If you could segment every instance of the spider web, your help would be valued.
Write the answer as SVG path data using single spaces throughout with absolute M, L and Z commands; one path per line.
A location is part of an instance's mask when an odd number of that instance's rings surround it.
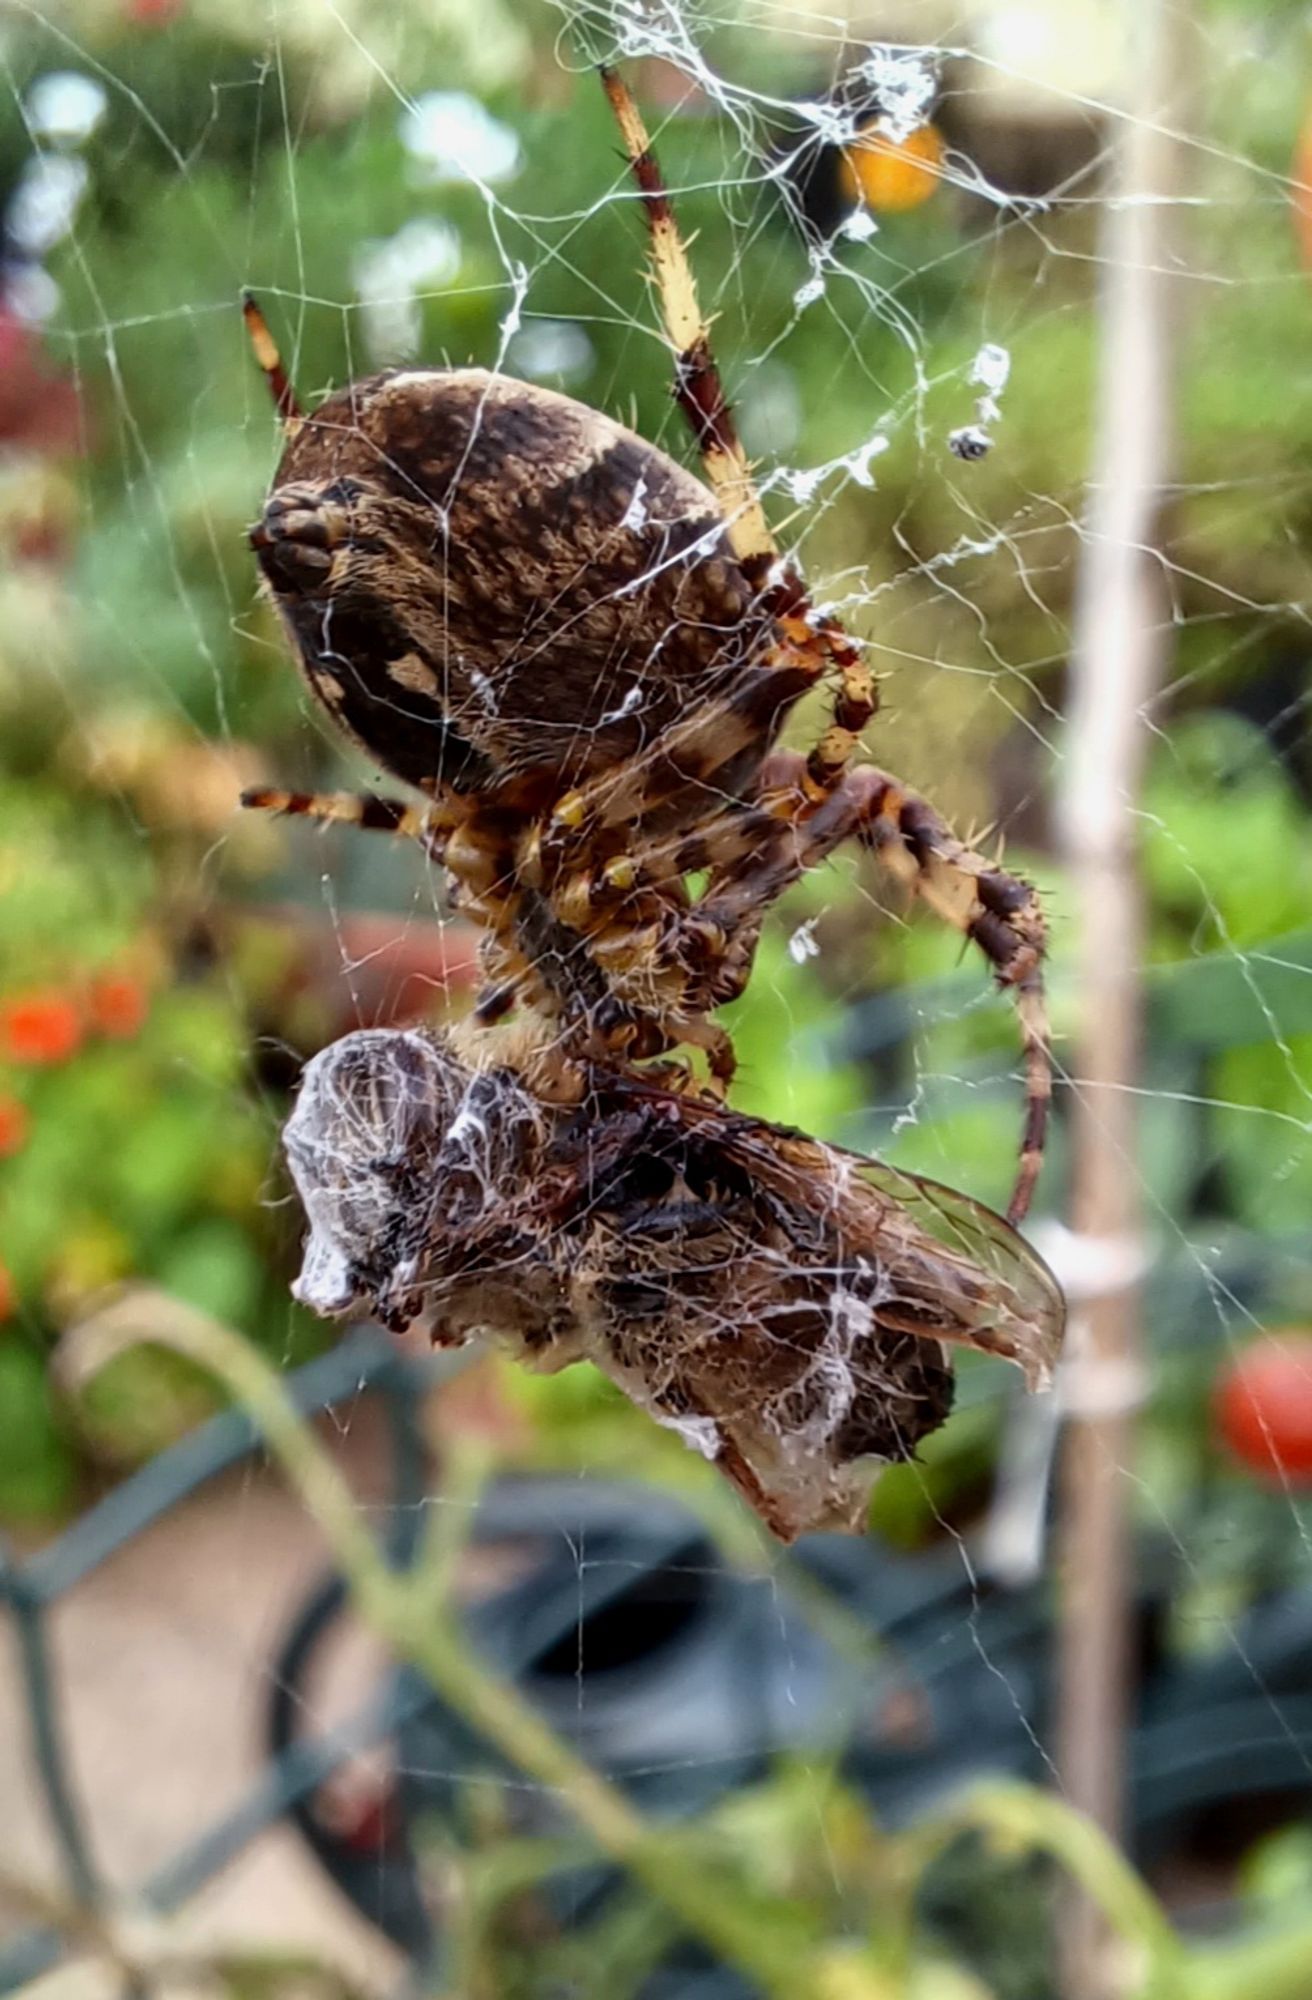
M 780 542 L 819 602 L 868 644 L 882 684 L 870 752 L 1041 890 L 1053 933 L 1049 988 L 1062 1082 L 1030 1236 L 1081 1301 L 1138 1282 L 1144 1367 L 1118 1390 L 1138 1405 L 1123 1460 L 1142 1703 L 1131 1797 L 1137 1853 L 1180 1920 L 1236 1935 L 1307 1888 L 1309 1465 L 1245 1466 L 1219 1436 L 1214 1397 L 1255 1338 L 1275 1336 L 1288 1373 L 1239 1423 L 1249 1461 L 1309 1388 L 1308 224 L 1296 144 L 1303 112 L 1294 15 L 1215 1 L 1198 11 L 1175 134 L 1178 181 L 1168 200 L 1173 421 L 1156 555 L 1158 680 L 1141 707 L 1142 1035 L 1119 1087 L 1138 1110 L 1122 1163 L 1140 1216 L 1132 1239 L 1108 1244 L 1072 1224 L 1072 1108 L 1090 1089 L 1078 960 L 1089 882 L 1064 844 L 1072 654 L 1098 427 L 1107 189 L 1128 124 L 1124 25 L 1110 6 L 810 10 L 604 1 L 458 7 L 12 10 L 5 36 L 4 997 L 126 965 L 152 997 L 139 1072 L 30 1086 L 33 1133 L 63 1118 L 97 1173 L 65 1163 L 54 1202 L 18 1151 L 4 1260 L 20 1281 L 4 1331 L 41 1363 L 91 1306 L 93 1277 L 149 1285 L 233 1321 L 282 1360 L 323 1332 L 287 1296 L 302 1227 L 277 1142 L 302 1061 L 367 1025 L 439 1021 L 469 1008 L 472 945 L 416 852 L 351 833 L 242 820 L 242 785 L 377 783 L 302 694 L 269 608 L 257 600 L 244 526 L 256 516 L 279 448 L 235 304 L 259 294 L 304 402 L 383 364 L 472 362 L 568 392 L 695 464 L 671 398 L 643 231 L 593 67 L 618 62 L 643 104 L 694 264 L 715 351 Z M 484 1603 L 521 1580 L 533 1506 L 560 1510 L 542 1601 L 573 1583 L 574 1609 L 537 1660 L 561 1725 L 641 1769 L 653 1812 L 717 1812 L 754 1855 L 777 1838 L 793 1855 L 833 1827 L 822 1802 L 859 1737 L 848 1782 L 880 1823 L 914 1823 L 990 1763 L 1056 1783 L 1051 1477 L 1062 1393 L 1026 1399 L 1010 1370 L 971 1356 L 958 1367 L 958 1409 L 913 1466 L 881 1481 L 871 1555 L 745 1554 L 737 1505 L 706 1468 L 584 1368 L 538 1380 L 508 1371 L 436 1396 L 488 1438 L 499 1469 L 562 1482 L 535 1487 L 470 1568 Z M 1003 1206 L 1014 1166 L 1018 1043 L 1006 999 L 926 912 L 845 852 L 772 913 L 749 992 L 727 1014 L 742 1058 L 735 1103 Z M 969 1940 L 986 1859 L 939 1887 L 950 1951 L 1003 1994 L 1050 1992 L 1015 1937 Z M 218 1592 L 261 1605 L 208 1723 L 222 1738 L 276 1673 L 279 1612 L 232 1556 Z M 466 1817 L 467 1739 L 410 1737 L 385 1782 L 443 1820 Z M 766 1779 L 722 1751 L 744 1678 L 726 1634 L 757 1661 L 759 1747 L 791 1753 Z M 901 1764 L 854 1720 L 863 1699 L 832 1665 L 859 1629 L 861 1659 L 890 1705 L 902 1700 Z M 657 1560 L 613 1482 L 630 1474 L 692 1519 Z M 854 200 L 851 149 L 877 117 L 885 150 Z M 556 1834 L 566 1818 L 532 1801 L 515 1828 Z M 228 1498 L 238 1523 L 265 1521 L 255 1482 Z M 62 1206 L 81 1264 L 34 1216 Z M 134 1849 L 158 1849 L 144 1780 Z M 900 1631 L 906 1681 L 877 1679 Z M 824 722 L 817 704 L 788 733 L 808 745 Z M 298 1686 L 310 1723 L 336 1696 Z

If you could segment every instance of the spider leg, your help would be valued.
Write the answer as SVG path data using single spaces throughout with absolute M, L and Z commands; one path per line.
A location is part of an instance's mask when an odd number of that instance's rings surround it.
M 242 293 L 242 311 L 256 360 L 269 384 L 278 417 L 289 435 L 303 420 L 304 415 L 282 363 L 279 351 L 260 306 L 249 291 Z
M 789 653 L 810 662 L 811 680 L 833 667 L 840 677 L 832 721 L 808 762 L 807 783 L 818 797 L 838 783 L 856 748 L 861 731 L 877 710 L 877 690 L 862 651 L 833 618 L 816 613 L 796 572 L 782 561 L 762 506 L 713 355 L 707 323 L 699 307 L 694 276 L 674 216 L 671 199 L 640 114 L 628 88 L 616 73 L 604 67 L 600 74 L 646 211 L 661 319 L 675 356 L 675 398 L 697 442 L 708 482 L 721 507 L 732 548 L 747 575 L 764 593 Z
M 733 552 L 758 586 L 780 553 L 768 526 L 711 350 L 708 325 L 700 309 L 690 263 L 674 217 L 671 200 L 638 108 L 624 81 L 612 70 L 603 66 L 600 78 L 618 125 L 632 174 L 640 193 L 649 228 L 652 264 L 662 321 L 675 355 L 675 398 L 694 435 L 709 484 L 721 506 Z
M 694 939 L 705 961 L 704 986 L 696 997 L 710 1008 L 736 996 L 746 984 L 763 914 L 785 889 L 849 838 L 858 838 L 909 890 L 985 953 L 1000 986 L 1012 992 L 1020 1024 L 1025 1070 L 1025 1111 L 1019 1163 L 1006 1218 L 1014 1224 L 1026 1215 L 1041 1164 L 1052 1088 L 1050 1032 L 1042 982 L 1047 927 L 1035 890 L 964 845 L 928 803 L 894 777 L 870 765 L 847 771 L 821 804 L 811 802 L 806 759 L 794 752 L 774 752 L 763 767 L 761 796 L 754 805 L 724 815 L 714 831 L 715 863 L 705 893 L 687 914 L 686 934 Z
M 467 837 L 469 830 L 431 805 L 418 805 L 371 793 L 314 793 L 255 787 L 242 793 L 242 807 L 291 816 L 303 816 L 324 824 L 344 824 L 414 839 L 434 862 L 443 867 L 454 859 L 464 859 L 464 876 L 456 901 L 461 914 L 479 926 L 483 980 L 473 1008 L 474 1019 L 483 1027 L 503 1019 L 521 1000 L 532 983 L 532 967 L 513 936 L 518 900 L 506 879 L 503 860 L 495 850 Z M 539 1001 L 549 1000 L 549 994 L 537 993 Z
M 1041 1166 L 1053 1085 L 1050 1030 L 1043 983 L 1046 925 L 1038 896 L 1030 884 L 991 863 L 964 845 L 928 803 L 889 775 L 868 766 L 850 773 L 851 786 L 860 799 L 859 838 L 939 916 L 971 940 L 988 958 L 1000 986 L 1012 992 L 1021 1031 L 1025 1073 L 1025 1111 L 1018 1166 L 1005 1218 L 1014 1225 L 1026 1216 Z
M 671 1040 L 701 1048 L 706 1056 L 709 1072 L 708 1087 L 715 1098 L 723 1097 L 737 1070 L 737 1056 L 731 1038 L 723 1027 L 703 1019 L 693 1018 L 674 1024 Z
M 264 787 L 246 789 L 240 796 L 241 807 L 288 816 L 305 816 L 323 824 L 346 824 L 415 839 L 436 861 L 444 860 L 446 827 L 430 806 L 418 806 L 390 797 L 369 793 L 311 793 Z

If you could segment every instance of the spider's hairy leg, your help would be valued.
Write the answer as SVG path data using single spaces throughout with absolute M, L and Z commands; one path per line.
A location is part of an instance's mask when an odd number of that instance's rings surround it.
M 242 293 L 242 310 L 255 358 L 268 382 L 278 416 L 288 434 L 303 421 L 303 413 L 283 365 L 279 351 L 261 308 L 252 294 L 248 291 Z
M 720 505 L 734 553 L 760 584 L 779 554 L 760 501 L 711 350 L 708 325 L 701 312 L 689 259 L 674 217 L 670 196 L 636 103 L 620 76 L 604 66 L 600 78 L 616 119 L 649 226 L 652 264 L 662 321 L 675 355 L 675 397 L 701 453 L 707 480 Z
M 346 824 L 373 831 L 384 832 L 416 840 L 436 861 L 443 861 L 449 827 L 432 806 L 410 804 L 395 798 L 371 793 L 313 793 L 258 786 L 242 792 L 240 802 L 243 808 L 269 812 L 277 815 L 306 817 L 323 824 Z
M 484 936 L 480 954 L 482 982 L 474 1000 L 472 1018 L 478 1027 L 488 1027 L 503 1020 L 515 1009 L 530 972 L 527 962 L 504 934 L 490 933 Z
M 321 824 L 343 824 L 414 839 L 434 862 L 446 868 L 454 865 L 460 879 L 452 895 L 460 914 L 480 927 L 483 983 L 475 1002 L 474 1017 L 482 1026 L 500 1020 L 514 1008 L 531 976 L 530 964 L 515 942 L 514 929 L 519 899 L 510 891 L 504 861 L 494 845 L 479 837 L 479 830 L 433 804 L 419 805 L 372 793 L 310 793 L 264 787 L 248 789 L 241 796 L 242 807 L 283 815 L 307 817 Z
M 823 619 L 811 635 L 811 644 L 822 646 L 839 671 L 839 686 L 835 696 L 830 723 L 806 760 L 805 785 L 814 798 L 823 798 L 839 784 L 859 746 L 861 733 L 878 710 L 878 694 L 875 679 L 859 645 L 844 632 L 835 619 Z
M 807 761 L 793 752 L 775 752 L 766 760 L 757 812 L 740 814 L 740 858 L 732 861 L 732 821 L 719 831 L 719 864 L 689 919 L 705 928 L 717 924 L 729 944 L 721 958 L 733 978 L 721 977 L 711 1004 L 735 997 L 750 972 L 751 950 L 733 952 L 734 940 L 755 935 L 764 912 L 790 884 L 851 836 L 859 839 L 914 894 L 985 953 L 1000 985 L 1012 992 L 1021 1029 L 1025 1074 L 1025 1112 L 1019 1163 L 1006 1218 L 1014 1225 L 1026 1215 L 1042 1161 L 1052 1087 L 1051 1040 L 1043 987 L 1046 923 L 1034 888 L 968 848 L 924 799 L 888 773 L 866 765 L 847 771 L 825 802 L 815 805 L 807 788 Z M 760 809 L 769 810 L 777 830 L 763 841 Z
M 833 618 L 816 615 L 794 570 L 783 565 L 760 500 L 711 349 L 708 325 L 698 305 L 695 278 L 674 217 L 671 199 L 640 114 L 628 88 L 616 73 L 603 67 L 601 76 L 646 212 L 662 322 L 675 354 L 675 396 L 697 442 L 708 481 L 724 513 L 731 544 L 748 574 L 766 589 L 785 644 L 813 662 L 813 678 L 835 666 L 841 679 L 832 721 L 808 763 L 808 782 L 818 794 L 833 788 L 855 750 L 860 733 L 877 709 L 877 689 L 861 651 Z
M 594 775 L 555 801 L 546 831 L 553 867 L 563 866 L 568 855 L 586 856 L 596 835 L 626 829 L 630 843 L 640 835 L 649 816 L 693 825 L 743 790 L 743 768 L 754 768 L 762 749 L 772 741 L 782 716 L 823 675 L 827 664 L 825 656 L 809 657 L 788 643 L 769 646 L 728 698 L 697 703 L 634 756 Z
M 721 1097 L 726 1093 L 737 1070 L 737 1057 L 732 1040 L 726 1030 L 703 1018 L 691 1018 L 673 1024 L 671 1037 L 674 1041 L 701 1048 L 706 1058 L 709 1072 L 709 1088 L 714 1096 Z
M 588 934 L 585 946 L 591 961 L 603 972 L 613 1003 L 598 1008 L 591 1026 L 601 1045 L 632 1060 L 655 1056 L 681 1044 L 701 1049 L 706 1059 L 709 1087 L 717 1098 L 724 1095 L 736 1072 L 737 1057 L 728 1031 L 707 1019 L 703 1008 L 687 1006 L 688 972 L 666 949 L 673 917 L 676 933 L 687 942 L 691 936 L 686 905 L 682 898 L 667 905 L 665 922 L 643 923 L 644 910 L 620 911 L 613 920 Z M 711 942 L 714 952 L 723 948 L 717 932 Z
M 1051 1039 L 1043 983 L 1046 925 L 1039 899 L 1031 885 L 999 868 L 964 845 L 928 803 L 891 776 L 870 766 L 851 773 L 851 787 L 861 801 L 860 837 L 936 914 L 966 935 L 988 957 L 1000 985 L 1013 993 L 1022 1035 L 1026 1085 L 1026 1111 L 1017 1173 L 1006 1218 L 1015 1225 L 1027 1213 L 1042 1162 L 1052 1084 Z

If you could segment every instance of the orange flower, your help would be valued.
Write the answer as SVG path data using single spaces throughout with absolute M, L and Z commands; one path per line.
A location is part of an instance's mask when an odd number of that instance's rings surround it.
M 72 1000 L 56 989 L 46 987 L 17 996 L 0 1005 L 0 1045 L 11 1060 L 24 1065 L 58 1064 L 75 1053 L 82 1039 L 82 1022 L 78 1008 Z
M 17 1303 L 17 1294 L 12 1278 L 4 1265 L 0 1263 L 0 1325 L 8 1320 L 14 1313 Z
M 1312 266 L 1312 110 L 1305 113 L 1292 164 L 1292 178 L 1287 185 L 1291 188 L 1295 229 L 1305 265 Z
M 884 212 L 902 212 L 919 206 L 936 191 L 942 178 L 944 145 L 936 128 L 930 124 L 922 125 L 902 139 L 893 138 L 877 119 L 863 128 L 854 143 L 844 150 L 840 175 L 843 191 L 848 200 Z
M 128 974 L 110 972 L 97 977 L 91 984 L 88 1000 L 91 1023 L 104 1035 L 119 1039 L 128 1039 L 138 1033 L 146 1018 L 148 1007 L 147 995 L 140 981 Z
M 16 1098 L 0 1095 L 0 1158 L 11 1156 L 20 1150 L 27 1138 L 30 1125 L 29 1116 L 25 1106 Z

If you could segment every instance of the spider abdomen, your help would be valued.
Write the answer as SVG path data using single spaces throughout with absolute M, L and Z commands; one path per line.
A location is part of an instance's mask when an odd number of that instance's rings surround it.
M 345 730 L 388 771 L 426 790 L 496 791 L 529 808 L 650 744 L 690 707 L 720 700 L 758 673 L 772 625 L 732 552 L 715 498 L 697 479 L 635 433 L 563 395 L 473 369 L 400 372 L 373 377 L 339 391 L 293 430 L 252 541 L 312 691 Z

